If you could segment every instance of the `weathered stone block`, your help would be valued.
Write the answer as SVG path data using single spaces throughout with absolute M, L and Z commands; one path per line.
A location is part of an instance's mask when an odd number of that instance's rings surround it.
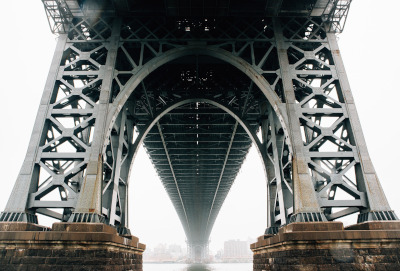
M 396 271 L 400 270 L 400 264 L 398 263 L 394 263 L 396 264 L 385 264 L 385 267 L 387 271 Z
M 114 228 L 100 224 L 88 225 L 83 225 L 86 223 L 79 223 L 79 225 L 72 225 L 69 223 L 58 223 L 52 227 L 57 231 L 10 231 L 14 226 L 8 227 L 2 226 L 8 230 L 0 233 L 0 271 L 5 270 L 18 270 L 41 271 L 66 270 L 70 271 L 79 270 L 107 270 L 114 271 L 124 270 L 142 271 L 142 256 L 145 246 L 139 243 L 137 237 L 126 238 L 119 236 Z M 34 229 L 38 229 L 30 225 L 25 225 L 19 224 L 17 228 Z M 137 265 L 132 263 L 137 261 Z
M 250 246 L 254 253 L 254 271 L 269 270 L 343 270 L 400 270 L 399 256 L 400 248 L 400 222 L 383 223 L 381 226 L 378 222 L 374 222 L 369 226 L 367 222 L 359 226 L 356 225 L 345 229 L 336 221 L 331 227 L 328 222 L 321 223 L 317 223 L 294 223 L 280 229 L 277 235 L 269 238 L 264 237 L 258 239 L 256 243 Z

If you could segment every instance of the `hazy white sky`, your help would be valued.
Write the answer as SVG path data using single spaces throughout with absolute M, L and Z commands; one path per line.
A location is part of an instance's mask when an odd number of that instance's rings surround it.
M 392 208 L 400 215 L 400 200 L 398 196 L 400 188 L 397 163 L 400 152 L 400 128 L 398 118 L 400 114 L 400 88 L 397 80 L 400 76 L 400 56 L 398 52 L 400 39 L 398 33 L 398 13 L 400 2 L 393 0 L 381 0 L 378 5 L 373 0 L 354 0 L 350 12 L 344 33 L 339 36 L 339 43 L 363 128 L 371 158 Z M 4 209 L 16 178 L 23 161 L 57 38 L 50 32 L 41 1 L 37 0 L 21 0 L 19 1 L 4 1 L 0 10 L 1 55 L 0 76 L 0 130 L 0 173 L 0 212 Z M 177 216 L 161 183 L 145 153 L 142 148 L 134 164 L 130 189 L 130 230 L 151 248 L 160 243 L 174 243 L 185 245 L 185 236 Z M 223 206 L 212 233 L 210 247 L 214 251 L 222 248 L 224 241 L 231 239 L 245 240 L 249 237 L 254 238 L 264 233 L 266 222 L 266 198 L 265 179 L 257 153 L 252 149 Z

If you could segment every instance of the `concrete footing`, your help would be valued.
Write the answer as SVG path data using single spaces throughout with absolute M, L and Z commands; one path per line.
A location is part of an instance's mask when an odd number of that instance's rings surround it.
M 253 271 L 272 270 L 308 270 L 312 271 L 325 270 L 400 270 L 400 221 L 386 222 L 366 222 L 344 228 L 342 222 L 293 223 L 279 229 L 277 235 L 264 235 L 258 238 L 257 242 L 250 246 L 254 254 L 253 265 Z
M 33 271 L 38 270 L 42 271 L 53 270 L 109 270 L 118 271 L 123 270 L 142 271 L 142 255 L 146 246 L 140 243 L 137 237 L 131 236 L 119 236 L 115 228 L 99 223 L 54 223 L 52 228 L 43 227 L 31 223 L 17 222 L 0 222 L 0 270 L 26 270 Z

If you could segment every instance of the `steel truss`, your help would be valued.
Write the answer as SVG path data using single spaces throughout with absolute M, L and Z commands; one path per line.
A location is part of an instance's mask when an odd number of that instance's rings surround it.
M 24 163 L 6 208 L 0 217 L 0 221 L 28 221 L 37 223 L 36 213 L 71 222 L 103 222 L 117 227 L 123 235 L 129 233 L 127 211 L 130 166 L 139 145 L 143 143 L 176 209 L 190 244 L 206 244 L 221 206 L 253 141 L 266 168 L 269 204 L 267 232 L 275 232 L 278 227 L 294 221 L 321 221 L 338 219 L 359 212 L 359 222 L 371 220 L 396 220 L 396 216 L 389 206 L 370 161 L 334 34 L 327 31 L 329 25 L 317 18 L 296 18 L 163 20 L 158 18 L 134 18 L 130 20 L 112 17 L 94 18 L 74 17 L 67 33 L 60 36 Z M 256 134 L 261 131 L 261 140 Z
M 73 15 L 69 7 L 66 2 L 67 1 L 61 0 L 42 0 L 51 31 L 54 34 L 64 34 L 68 32 L 68 27 L 73 18 Z
M 89 0 L 85 1 L 67 0 L 42 0 L 51 31 L 55 34 L 66 34 L 71 22 L 74 17 L 96 17 L 100 12 L 106 15 L 113 14 L 126 17 L 134 17 L 141 13 L 151 16 L 155 14 L 160 15 L 174 16 L 182 18 L 193 17 L 204 17 L 215 18 L 220 16 L 231 17 L 251 17 L 253 13 L 257 17 L 261 17 L 280 16 L 284 17 L 297 15 L 302 16 L 322 17 L 328 26 L 327 31 L 333 33 L 340 33 L 343 31 L 348 14 L 350 6 L 352 0 L 323 0 L 305 1 L 299 0 L 297 4 L 287 10 L 281 11 L 284 0 L 276 1 L 260 1 L 249 4 L 245 3 L 236 3 L 224 2 L 216 3 L 211 1 L 207 3 L 205 1 L 201 7 L 196 5 L 192 5 L 191 1 L 179 3 L 152 3 L 149 13 L 149 7 L 144 8 L 143 1 L 137 2 L 134 9 L 130 9 L 131 4 L 129 0 Z

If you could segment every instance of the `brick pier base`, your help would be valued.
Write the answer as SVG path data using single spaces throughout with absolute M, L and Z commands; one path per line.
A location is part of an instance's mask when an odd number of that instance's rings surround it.
M 293 223 L 281 228 L 277 235 L 266 235 L 259 237 L 257 242 L 250 246 L 254 254 L 253 265 L 253 271 L 272 270 L 288 270 L 292 271 L 299 270 L 315 271 L 324 270 L 369 270 L 373 271 L 386 270 L 400 271 L 400 222 L 395 222 L 367 222 L 343 228 L 342 222 Z
M 131 236 L 120 236 L 114 228 L 101 223 L 54 223 L 52 228 L 48 228 L 29 223 L 17 222 L 10 223 L 0 222 L 0 270 L 27 270 L 31 271 L 70 270 L 105 270 L 120 271 L 124 270 L 137 271 L 142 271 L 142 255 L 146 246 L 140 243 L 137 237 Z

